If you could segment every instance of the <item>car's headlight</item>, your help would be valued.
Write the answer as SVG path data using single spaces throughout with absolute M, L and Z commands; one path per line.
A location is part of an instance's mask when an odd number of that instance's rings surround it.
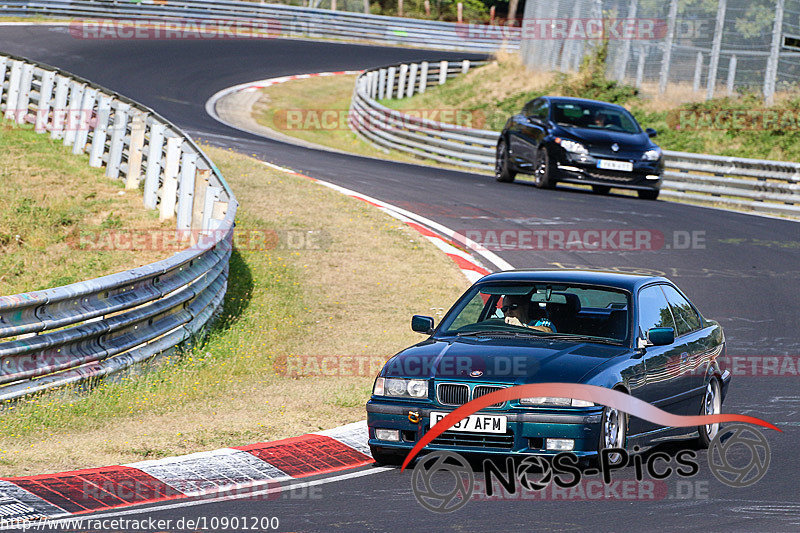
M 379 396 L 406 397 L 419 398 L 426 398 L 428 395 L 428 384 L 427 380 L 377 377 L 372 394 Z
M 567 398 L 545 397 L 531 397 L 529 398 L 521 398 L 519 401 L 521 405 L 555 406 L 589 407 L 596 405 L 592 402 L 583 400 Z
M 649 161 L 655 161 L 660 160 L 662 153 L 661 149 L 657 147 L 646 151 L 643 155 L 643 159 Z
M 567 139 L 556 138 L 555 142 L 559 144 L 568 152 L 579 154 L 588 154 L 588 150 L 581 143 Z

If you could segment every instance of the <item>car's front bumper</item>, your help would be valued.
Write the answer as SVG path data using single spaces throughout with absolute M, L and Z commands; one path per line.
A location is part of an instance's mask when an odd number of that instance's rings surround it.
M 615 187 L 637 190 L 647 190 L 660 189 L 662 183 L 663 161 L 632 161 L 633 171 L 619 171 L 599 169 L 596 162 L 600 159 L 612 159 L 601 155 L 580 156 L 569 154 L 559 160 L 556 166 L 556 177 L 558 181 Z M 632 160 L 620 159 L 622 161 L 630 161 Z
M 507 433 L 503 435 L 449 431 L 426 446 L 426 450 L 447 450 L 464 453 L 547 455 L 556 455 L 560 450 L 546 450 L 546 439 L 572 439 L 574 443 L 573 453 L 579 457 L 596 455 L 599 441 L 602 407 L 578 410 L 574 413 L 566 413 L 562 410 L 542 410 L 538 412 L 519 409 L 497 410 L 491 409 L 479 412 L 488 415 L 502 415 L 507 417 Z M 387 451 L 409 451 L 430 428 L 430 411 L 449 412 L 453 408 L 432 407 L 428 404 L 424 407 L 407 403 L 388 402 L 372 399 L 367 404 L 369 435 L 369 445 Z M 400 430 L 401 442 L 379 440 L 375 438 L 375 428 Z M 409 420 L 409 412 L 414 412 L 421 418 L 415 424 Z

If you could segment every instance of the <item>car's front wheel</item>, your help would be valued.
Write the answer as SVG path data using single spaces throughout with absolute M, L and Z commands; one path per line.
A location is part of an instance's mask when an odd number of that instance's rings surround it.
M 627 421 L 626 414 L 606 405 L 603 411 L 602 416 L 602 424 L 598 452 L 608 448 L 625 448 L 627 428 Z M 609 456 L 609 460 L 613 463 L 619 462 L 622 458 L 620 453 L 613 453 Z
M 515 171 L 511 170 L 508 159 L 508 147 L 505 139 L 500 139 L 497 146 L 496 156 L 495 173 L 496 180 L 499 182 L 513 182 L 516 175 Z
M 721 397 L 719 385 L 717 379 L 711 379 L 707 385 L 705 390 L 700 408 L 700 415 L 713 415 L 720 414 L 721 410 Z M 699 445 L 703 448 L 707 448 L 718 432 L 720 426 L 718 422 L 714 424 L 703 425 L 698 427 L 699 435 Z
M 640 199 L 651 200 L 655 200 L 658 198 L 660 190 L 656 189 L 649 189 L 647 190 L 638 190 L 638 196 Z
M 547 149 L 544 147 L 540 147 L 537 152 L 536 156 L 536 160 L 534 168 L 534 178 L 536 187 L 546 189 L 554 188 L 556 181 L 553 176 L 554 173 Z
M 406 454 L 402 452 L 390 451 L 378 447 L 370 446 L 370 451 L 373 458 L 378 465 L 385 466 L 398 466 L 402 464 L 405 458 Z

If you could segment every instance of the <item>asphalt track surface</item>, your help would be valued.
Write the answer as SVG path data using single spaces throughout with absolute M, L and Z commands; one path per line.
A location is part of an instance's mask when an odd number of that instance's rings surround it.
M 469 58 L 473 55 L 294 40 L 176 41 L 97 41 L 73 39 L 62 27 L 0 27 L 0 49 L 72 71 L 146 104 L 198 138 L 321 178 L 413 211 L 456 230 L 625 229 L 659 230 L 669 245 L 655 251 L 511 251 L 497 252 L 516 267 L 582 267 L 619 269 L 665 274 L 682 288 L 706 316 L 723 323 L 731 356 L 800 355 L 798 328 L 800 285 L 800 227 L 797 223 L 659 201 L 651 202 L 620 196 L 603 197 L 565 188 L 544 192 L 526 184 L 499 184 L 487 176 L 311 150 L 253 136 L 227 127 L 211 119 L 204 111 L 205 101 L 218 90 L 243 82 L 284 75 L 363 68 L 406 60 Z M 797 370 L 787 376 L 735 376 L 722 411 L 758 416 L 778 425 L 785 433 L 767 432 L 772 449 L 772 467 L 759 483 L 744 489 L 729 488 L 712 477 L 701 454 L 701 471 L 695 478 L 702 497 L 669 498 L 652 501 L 605 499 L 590 501 L 472 501 L 454 514 L 433 514 L 417 504 L 410 490 L 410 474 L 392 470 L 319 485 L 312 495 L 288 494 L 263 501 L 233 500 L 179 508 L 148 511 L 139 515 L 174 519 L 219 516 L 278 516 L 281 530 L 321 531 L 410 530 L 662 530 L 683 527 L 708 530 L 796 531 L 800 526 L 800 498 L 797 491 L 798 458 L 795 452 L 800 416 Z M 687 232 L 702 232 L 703 245 L 692 249 L 675 249 L 677 231 L 679 242 Z M 670 478 L 667 485 L 673 496 L 679 489 L 677 480 Z M 619 479 L 632 479 L 632 469 L 619 473 Z

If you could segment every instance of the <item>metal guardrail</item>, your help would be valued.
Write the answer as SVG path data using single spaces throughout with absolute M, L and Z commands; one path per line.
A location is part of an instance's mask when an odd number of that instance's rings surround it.
M 499 132 L 446 123 L 390 109 L 379 103 L 377 99 L 405 98 L 424 91 L 433 83 L 440 84 L 482 62 L 444 62 L 437 63 L 400 64 L 366 70 L 357 79 L 351 103 L 349 126 L 358 134 L 380 147 L 403 151 L 424 158 L 463 167 L 490 171 L 494 169 L 496 144 L 499 138 Z M 669 198 L 709 201 L 737 208 L 773 214 L 800 216 L 800 163 L 740 158 L 670 151 L 664 150 L 665 170 L 661 196 Z
M 195 244 L 167 259 L 127 271 L 60 287 L 9 296 L 0 296 L 0 402 L 118 372 L 195 340 L 220 309 L 226 288 L 237 200 L 217 168 L 188 136 L 154 111 L 125 97 L 62 70 L 9 55 L 0 55 L 0 109 L 5 119 L 22 124 L 33 124 L 36 131 L 62 141 L 76 154 L 89 153 L 89 166 L 104 167 L 106 176 L 124 181 L 126 188 L 143 188 L 143 203 L 146 208 L 159 210 L 161 220 L 176 218 L 176 234 L 194 237 Z
M 238 31 L 241 37 L 303 37 L 351 40 L 356 39 L 380 43 L 449 50 L 489 52 L 502 48 L 519 49 L 520 29 L 486 25 L 486 31 L 475 32 L 473 25 L 307 8 L 283 5 L 221 0 L 207 1 L 172 1 L 161 3 L 138 3 L 126 1 L 60 0 L 4 0 L 0 5 L 0 15 L 11 16 L 43 15 L 47 16 L 92 19 L 98 18 L 139 20 L 196 21 L 209 31 Z M 76 37 L 93 38 L 112 38 L 121 27 L 83 25 L 78 22 L 71 25 L 70 29 Z M 190 24 L 165 28 L 178 37 L 184 30 L 190 30 Z M 133 38 L 130 34 L 119 32 L 117 38 Z

